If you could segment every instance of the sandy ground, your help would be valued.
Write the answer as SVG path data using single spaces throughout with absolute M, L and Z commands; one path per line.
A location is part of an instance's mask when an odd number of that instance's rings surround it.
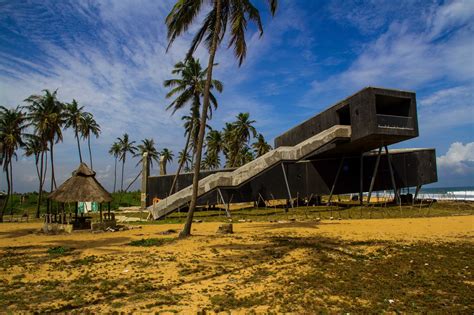
M 394 242 L 398 244 L 408 244 L 417 242 L 440 243 L 474 243 L 474 216 L 457 216 L 451 217 L 368 220 L 351 220 L 312 222 L 239 223 L 234 225 L 234 235 L 217 235 L 216 230 L 221 223 L 194 223 L 193 228 L 193 237 L 183 240 L 175 240 L 160 246 L 148 247 L 135 247 L 127 245 L 134 240 L 153 238 L 173 238 L 178 234 L 165 235 L 161 233 L 170 229 L 178 231 L 182 225 L 153 225 L 133 226 L 132 230 L 93 234 L 89 232 L 75 232 L 69 235 L 44 235 L 37 232 L 42 225 L 37 223 L 13 223 L 0 225 L 0 253 L 4 258 L 15 253 L 21 258 L 0 275 L 0 282 L 13 283 L 21 274 L 23 284 L 32 296 L 41 292 L 31 292 L 30 285 L 56 279 L 65 292 L 72 288 L 76 280 L 85 275 L 92 279 L 90 285 L 98 290 L 114 279 L 122 282 L 113 282 L 109 292 L 118 292 L 114 296 L 101 298 L 91 293 L 83 296 L 72 295 L 68 298 L 34 299 L 39 310 L 70 310 L 60 307 L 77 300 L 94 300 L 93 304 L 85 301 L 82 308 L 79 301 L 71 309 L 89 310 L 95 312 L 107 312 L 116 310 L 137 312 L 164 310 L 185 312 L 201 310 L 211 306 L 211 297 L 238 289 L 238 296 L 246 296 L 265 291 L 270 283 L 277 283 L 278 277 L 289 277 L 293 274 L 306 273 L 308 265 L 297 263 L 309 254 L 306 248 L 284 249 L 273 253 L 270 238 L 289 238 L 308 239 L 317 237 L 343 241 L 362 241 L 373 240 Z M 51 257 L 46 254 L 47 248 L 61 246 L 73 249 L 72 254 L 62 257 Z M 3 311 L 33 310 L 27 299 L 18 304 L 12 304 Z M 158 288 L 165 288 L 177 298 L 170 301 L 168 295 L 163 303 L 156 302 L 163 298 Z M 379 250 L 377 246 L 357 247 L 358 252 Z M 257 312 L 265 312 L 270 305 L 251 308 Z M 254 276 L 263 273 L 261 268 L 266 268 L 265 277 L 257 281 Z M 77 263 L 92 256 L 93 264 Z M 145 282 L 151 286 L 150 290 L 138 290 Z M 331 296 L 337 302 L 343 301 L 343 297 Z M 60 264 L 69 266 L 66 270 L 59 268 Z M 334 311 L 341 310 L 337 308 L 328 308 Z M 361 305 L 369 302 L 360 300 Z

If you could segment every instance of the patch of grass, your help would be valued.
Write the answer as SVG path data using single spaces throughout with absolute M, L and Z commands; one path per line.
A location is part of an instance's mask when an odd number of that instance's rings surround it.
M 156 246 L 160 246 L 169 243 L 175 239 L 169 238 L 154 238 L 144 239 L 145 238 L 142 239 L 129 242 L 128 245 L 133 246 L 147 247 Z
M 214 312 L 220 312 L 225 310 L 229 310 L 241 308 L 250 308 L 255 306 L 262 305 L 266 304 L 265 297 L 263 294 L 257 293 L 252 294 L 248 296 L 237 298 L 234 292 L 227 292 L 229 293 L 215 295 L 210 297 L 210 301 L 214 307 Z
M 91 256 L 87 256 L 83 258 L 74 260 L 69 263 L 74 267 L 85 266 L 87 266 L 92 265 L 96 260 L 97 257 L 93 255 Z
M 56 246 L 58 247 L 52 247 L 47 250 L 47 253 L 51 255 L 63 255 L 67 254 L 72 251 L 72 248 L 60 246 Z

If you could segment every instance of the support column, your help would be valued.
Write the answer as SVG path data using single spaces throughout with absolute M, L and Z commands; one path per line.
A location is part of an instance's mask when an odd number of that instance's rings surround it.
M 369 204 L 371 197 L 372 192 L 376 177 L 378 170 L 380 159 L 381 157 L 382 147 L 380 147 L 378 153 L 374 170 L 371 180 L 370 186 L 368 194 L 367 203 Z
M 400 204 L 400 198 L 399 198 L 395 180 L 391 161 L 391 157 L 389 153 L 388 148 L 389 147 L 385 146 L 385 150 L 387 157 L 390 174 L 392 185 L 394 191 L 394 195 L 396 203 L 399 204 Z
M 218 193 L 221 199 L 221 200 L 225 207 L 226 216 L 229 218 L 231 217 L 230 212 L 230 201 L 229 203 L 225 202 L 225 200 L 224 199 L 220 188 L 218 188 Z
M 291 207 L 294 208 L 293 205 L 292 201 L 291 203 L 292 196 L 291 198 L 291 193 L 287 177 L 284 163 L 281 163 L 282 168 L 284 177 L 287 190 L 289 199 L 290 201 Z
M 415 200 L 416 200 L 421 189 L 422 185 L 418 185 L 416 187 L 415 194 L 414 194 L 412 203 L 414 206 Z
M 330 193 L 327 205 L 330 205 L 333 194 L 337 183 L 340 172 L 343 166 L 344 160 L 346 158 L 342 157 L 336 174 L 332 187 Z
M 141 190 L 141 209 L 145 209 L 147 205 L 147 185 L 149 174 L 148 153 L 144 151 L 142 158 L 142 169 Z

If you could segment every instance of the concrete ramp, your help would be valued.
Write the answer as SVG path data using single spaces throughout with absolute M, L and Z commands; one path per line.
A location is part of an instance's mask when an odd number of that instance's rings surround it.
M 301 142 L 294 146 L 281 146 L 250 162 L 231 172 L 222 172 L 210 175 L 200 180 L 198 188 L 198 197 L 202 196 L 218 188 L 237 188 L 246 183 L 266 170 L 280 163 L 287 162 L 295 162 L 304 159 L 323 146 L 336 140 L 349 140 L 351 136 L 351 126 L 335 125 Z M 187 187 L 164 199 L 153 206 L 147 207 L 154 219 L 160 219 L 186 205 L 190 202 L 192 194 L 192 185 Z

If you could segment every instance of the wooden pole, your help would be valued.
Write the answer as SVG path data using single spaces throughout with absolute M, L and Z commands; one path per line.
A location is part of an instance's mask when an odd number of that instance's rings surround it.
M 102 203 L 99 204 L 100 216 L 100 222 L 102 223 L 103 222 L 102 211 Z

